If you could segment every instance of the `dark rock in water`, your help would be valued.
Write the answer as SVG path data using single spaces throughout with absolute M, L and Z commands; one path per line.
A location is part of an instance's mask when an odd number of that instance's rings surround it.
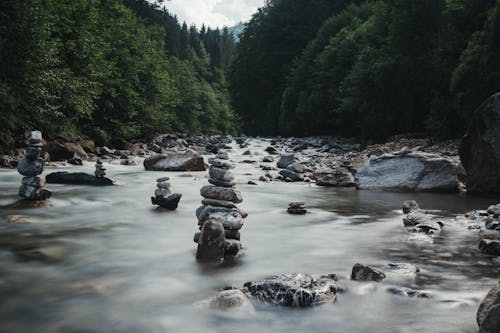
M 296 158 L 295 154 L 288 154 L 284 155 L 281 155 L 279 160 L 277 163 L 277 167 L 281 169 L 285 169 L 291 164 L 295 162 L 296 162 Z
M 160 196 L 155 197 L 151 196 L 151 201 L 153 205 L 157 205 L 161 207 L 169 210 L 173 210 L 177 209 L 178 205 L 179 202 L 182 196 L 182 194 L 176 193 L 163 197 L 158 197 Z
M 248 282 L 244 284 L 244 291 L 248 294 L 262 301 L 276 305 L 292 307 L 309 307 L 331 302 L 335 301 L 337 293 L 339 289 L 336 283 L 337 279 L 336 275 L 329 275 L 317 277 L 307 274 L 284 274 L 276 276 L 272 276 L 262 281 L 254 282 Z
M 221 310 L 225 310 L 237 308 L 247 308 L 252 311 L 253 307 L 248 298 L 241 290 L 237 289 L 230 289 L 221 291 L 218 295 L 209 302 L 210 307 Z
M 226 182 L 230 182 L 234 180 L 234 175 L 227 169 L 216 167 L 212 165 L 209 169 L 209 176 L 213 179 L 221 180 L 222 181 Z
M 356 186 L 354 177 L 350 171 L 345 168 L 340 167 L 332 169 L 323 169 L 319 170 L 314 173 L 314 177 L 318 186 L 341 187 L 352 187 Z
M 386 154 L 376 158 L 370 159 L 367 164 L 356 173 L 356 181 L 359 189 L 383 190 L 403 192 L 458 192 L 461 184 L 458 177 L 459 171 L 459 163 L 453 160 L 434 154 L 411 152 L 406 154 Z
M 483 253 L 498 256 L 500 256 L 500 241 L 498 240 L 482 239 L 479 244 L 479 248 Z
M 276 150 L 277 149 L 271 146 L 270 146 L 266 148 L 265 151 L 270 154 L 272 155 L 276 155 L 280 153 Z
M 364 265 L 358 263 L 353 266 L 353 267 L 351 275 L 351 279 L 353 280 L 364 281 L 374 281 L 378 282 L 386 278 L 386 275 L 381 271 L 372 267 Z
M 292 180 L 293 181 L 303 181 L 304 179 L 302 176 L 292 171 L 288 170 L 283 170 L 279 171 L 279 174 L 285 178 L 288 178 Z
M 238 209 L 231 209 L 223 207 L 211 206 L 200 206 L 196 211 L 196 215 L 198 219 L 198 223 L 201 227 L 206 220 L 214 220 L 219 222 L 223 225 L 225 229 L 235 230 L 239 230 L 243 225 L 242 217 Z
M 225 237 L 225 233 L 223 225 L 219 222 L 214 220 L 207 220 L 204 224 L 201 230 L 198 241 L 198 246 L 196 258 L 201 261 L 212 262 L 220 262 L 224 259 L 225 255 L 226 242 Z
M 420 209 L 419 204 L 414 200 L 408 200 L 403 203 L 403 213 L 406 214 L 410 213 L 411 211 L 418 210 Z
M 268 177 L 264 176 L 260 176 L 259 179 L 259 181 L 265 182 L 269 182 L 270 180 Z
M 79 166 L 83 165 L 83 160 L 79 157 L 74 156 L 73 158 L 67 160 L 68 163 L 74 165 L 81 165 Z
M 245 156 L 249 156 L 252 155 L 251 151 L 248 150 L 242 153 L 244 154 L 241 155 Z M 242 147 L 240 148 L 245 148 L 243 147 Z
M 500 92 L 488 98 L 475 112 L 468 131 L 462 141 L 459 151 L 460 158 L 466 171 L 467 193 L 500 193 Z
M 262 161 L 267 163 L 272 162 L 274 162 L 274 158 L 270 157 L 272 156 L 267 156 L 265 157 L 264 157 Z
M 42 158 L 38 158 L 34 160 L 32 160 L 24 158 L 19 161 L 17 165 L 17 169 L 20 174 L 24 176 L 30 177 L 40 175 L 43 171 L 43 167 L 44 169 L 45 162 Z
M 41 201 L 49 199 L 51 197 L 52 193 L 51 191 L 47 189 L 42 187 L 42 188 L 34 186 L 26 185 L 21 185 L 20 189 L 19 190 L 19 196 L 20 196 L 27 199 L 37 201 Z
M 242 246 L 239 240 L 232 239 L 228 239 L 228 237 L 226 237 L 225 250 L 225 255 L 226 257 L 230 256 L 234 257 L 238 255 L 240 250 L 242 249 Z
M 249 182 L 248 180 L 248 185 L 259 185 L 257 183 L 251 180 Z
M 487 212 L 489 214 L 493 215 L 493 218 L 500 218 L 500 204 L 496 204 L 498 205 L 492 205 L 488 207 Z
M 82 185 L 99 186 L 110 186 L 114 184 L 113 180 L 105 177 L 96 177 L 92 175 L 85 173 L 78 172 L 74 173 L 64 172 L 55 172 L 47 175 L 46 180 L 47 183 L 64 184 Z
M 303 208 L 288 208 L 287 211 L 289 214 L 294 215 L 303 215 L 307 213 L 307 209 Z
M 289 204 L 289 208 L 303 208 L 305 205 L 305 203 L 303 202 L 290 202 Z
M 489 292 L 486 296 L 482 301 L 478 309 L 476 318 L 480 329 L 479 333 L 496 333 L 500 332 L 500 282 L 492 289 Z
M 209 178 L 208 181 L 211 184 L 216 186 L 223 187 L 231 188 L 235 186 L 237 184 L 233 181 L 227 182 L 219 179 L 213 178 Z
M 178 153 L 158 154 L 144 160 L 144 166 L 146 170 L 155 171 L 205 171 L 206 169 L 205 163 L 203 157 L 195 153 L 188 152 L 184 153 Z
M 225 229 L 225 233 L 226 239 L 230 239 L 239 240 L 237 241 L 241 240 L 241 236 L 239 230 L 237 230 Z
M 424 292 L 408 288 L 398 288 L 394 287 L 392 288 L 388 288 L 387 291 L 396 295 L 403 296 L 418 298 L 431 298 L 431 295 L 426 292 Z
M 205 198 L 220 200 L 229 201 L 236 203 L 241 203 L 243 200 L 240 192 L 231 188 L 215 186 L 209 185 L 205 185 L 200 190 L 200 194 Z

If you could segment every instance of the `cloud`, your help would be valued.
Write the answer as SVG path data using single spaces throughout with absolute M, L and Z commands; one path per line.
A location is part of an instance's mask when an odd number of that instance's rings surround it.
M 164 2 L 166 8 L 173 14 L 177 15 L 180 22 L 186 21 L 189 25 L 194 24 L 200 27 L 203 23 L 207 26 L 213 27 L 232 26 L 239 22 L 248 20 L 255 11 L 263 4 L 263 0 L 172 0 Z

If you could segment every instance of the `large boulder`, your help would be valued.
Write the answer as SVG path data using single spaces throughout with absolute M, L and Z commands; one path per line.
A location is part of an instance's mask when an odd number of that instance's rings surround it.
M 71 159 L 77 157 L 83 159 L 88 159 L 88 155 L 85 151 L 80 144 L 72 142 L 66 142 L 62 139 L 55 139 L 57 140 L 47 142 L 46 151 L 49 153 L 51 161 L 59 161 Z
M 475 112 L 468 131 L 462 141 L 459 151 L 460 158 L 467 174 L 466 178 L 467 190 L 468 193 L 500 193 L 500 93 L 497 93 L 486 100 Z
M 477 322 L 480 328 L 479 333 L 496 333 L 500 332 L 500 283 L 490 290 L 490 291 L 481 303 L 478 309 L 477 316 Z
M 460 165 L 458 161 L 435 154 L 431 154 L 419 152 L 410 152 L 399 154 L 385 154 L 379 157 L 370 159 L 356 174 L 356 182 L 359 189 L 382 190 L 405 192 L 458 192 L 460 189 L 459 173 Z
M 104 177 L 99 178 L 89 174 L 79 172 L 71 173 L 62 171 L 64 172 L 57 172 L 46 175 L 46 183 L 63 184 L 81 185 L 100 186 L 107 186 L 114 185 L 114 183 L 111 179 Z
M 329 168 L 317 170 L 314 174 L 314 178 L 316 179 L 316 183 L 318 186 L 341 187 L 352 187 L 356 186 L 354 177 L 351 172 L 347 169 L 342 167 L 336 167 L 338 168 L 331 169 Z
M 182 153 L 176 153 L 158 154 L 148 158 L 144 160 L 143 164 L 146 170 L 155 171 L 206 171 L 206 166 L 204 160 L 202 156 L 196 153 L 190 152 L 186 152 Z

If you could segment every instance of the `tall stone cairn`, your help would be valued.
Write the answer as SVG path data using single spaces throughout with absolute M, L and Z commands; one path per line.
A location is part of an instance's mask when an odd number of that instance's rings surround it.
M 32 131 L 28 137 L 27 142 L 26 154 L 25 158 L 21 159 L 17 165 L 17 169 L 20 174 L 24 176 L 22 180 L 22 184 L 19 190 L 19 196 L 25 199 L 33 201 L 42 201 L 48 199 L 53 193 L 44 187 L 45 182 L 41 177 L 44 167 L 45 162 L 43 158 L 40 157 L 42 152 L 42 135 L 40 131 Z
M 202 206 L 197 209 L 196 214 L 200 231 L 194 235 L 194 241 L 198 244 L 197 255 L 197 259 L 201 261 L 220 262 L 228 258 L 234 258 L 238 255 L 242 247 L 240 241 L 240 230 L 243 225 L 243 220 L 248 215 L 241 210 L 235 205 L 242 202 L 242 197 L 240 192 L 234 188 L 235 186 L 234 177 L 231 171 L 235 166 L 228 158 L 226 154 L 219 154 L 214 158 L 210 158 L 208 161 L 210 165 L 209 170 L 209 177 L 208 181 L 211 185 L 206 185 L 201 188 L 200 192 L 203 197 Z

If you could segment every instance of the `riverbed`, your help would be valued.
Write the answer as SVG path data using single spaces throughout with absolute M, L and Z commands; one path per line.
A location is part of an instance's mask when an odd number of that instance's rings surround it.
M 32 209 L 0 209 L 0 332 L 174 332 L 178 333 L 205 332 L 353 332 L 478 332 L 475 317 L 479 302 L 500 278 L 500 260 L 479 253 L 480 231 L 468 230 L 464 223 L 450 222 L 455 215 L 496 204 L 495 198 L 470 197 L 463 194 L 413 194 L 361 191 L 318 187 L 312 183 L 259 182 L 258 186 L 246 184 L 264 174 L 256 164 L 238 163 L 234 173 L 244 200 L 240 207 L 249 213 L 241 232 L 243 246 L 242 255 L 236 262 L 217 267 L 202 266 L 195 260 L 196 248 L 192 235 L 198 230 L 195 212 L 201 200 L 199 189 L 207 183 L 207 172 L 145 172 L 139 158 L 136 166 L 123 166 L 117 161 L 104 161 L 108 176 L 116 181 L 116 186 L 98 187 L 47 184 L 54 193 L 48 206 Z M 335 273 L 347 277 L 338 282 L 346 291 L 338 295 L 337 302 L 303 310 L 284 308 L 254 302 L 255 312 L 224 314 L 208 308 L 203 301 L 215 296 L 220 289 L 229 286 L 241 287 L 245 283 L 281 273 Z M 417 236 L 406 231 L 402 223 L 402 201 L 414 199 L 425 209 L 434 210 L 448 220 L 441 234 L 433 238 Z M 158 211 L 150 204 L 156 178 L 169 175 L 173 191 L 183 195 L 177 210 L 172 212 Z M 0 174 L 0 206 L 16 201 L 21 177 L 15 170 L 1 169 Z M 352 266 L 358 262 L 386 271 L 387 279 L 380 283 L 349 281 Z M 252 139 L 248 148 L 255 155 L 248 157 L 234 142 L 228 156 L 237 162 L 249 159 L 261 160 L 269 143 L 266 139 Z M 395 295 L 386 290 L 393 287 L 414 289 L 427 292 L 431 298 L 413 298 Z M 57 171 L 76 171 L 93 172 L 93 163 L 85 162 L 83 166 L 48 166 L 43 174 Z M 310 212 L 303 216 L 287 215 L 286 209 L 290 201 L 305 201 Z M 390 270 L 389 263 L 415 264 L 421 271 L 416 274 L 401 274 Z

